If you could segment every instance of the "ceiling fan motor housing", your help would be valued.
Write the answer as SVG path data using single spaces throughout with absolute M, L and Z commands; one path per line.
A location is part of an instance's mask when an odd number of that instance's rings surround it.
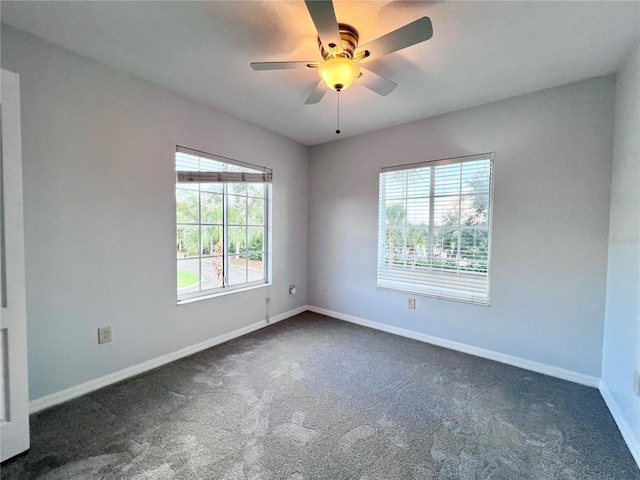
M 324 60 L 328 60 L 337 56 L 353 59 L 355 50 L 357 47 L 359 38 L 357 30 L 349 25 L 341 23 L 340 22 L 339 27 L 340 36 L 342 41 L 342 52 L 336 56 L 331 50 L 336 45 L 330 44 L 325 47 L 318 36 L 318 43 L 321 54 Z

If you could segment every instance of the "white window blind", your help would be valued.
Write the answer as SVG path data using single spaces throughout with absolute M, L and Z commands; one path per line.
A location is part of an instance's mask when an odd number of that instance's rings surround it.
M 493 173 L 493 153 L 477 155 L 382 168 L 379 177 L 378 287 L 382 288 L 487 305 L 489 299 L 490 244 Z
M 230 182 L 237 183 L 241 182 L 262 183 L 270 183 L 272 179 L 272 170 L 267 168 L 216 155 L 190 149 L 185 147 L 177 146 L 176 153 L 177 182 L 181 183 L 185 182 L 208 183 Z
M 177 285 L 178 301 L 208 296 L 219 292 L 249 287 L 268 283 L 269 196 L 272 173 L 270 169 L 178 146 L 176 150 L 176 211 Z

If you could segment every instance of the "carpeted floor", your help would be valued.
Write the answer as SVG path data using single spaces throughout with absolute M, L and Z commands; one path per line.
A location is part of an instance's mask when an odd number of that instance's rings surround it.
M 380 480 L 405 479 L 640 479 L 640 473 L 597 390 L 486 360 L 369 329 L 309 312 L 32 416 L 32 447 L 27 453 L 2 465 L 1 476 L 5 479 L 151 478 L 156 479 L 333 479 Z

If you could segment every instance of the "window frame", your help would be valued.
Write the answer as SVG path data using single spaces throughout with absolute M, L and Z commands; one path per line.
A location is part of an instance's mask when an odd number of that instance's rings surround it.
M 493 152 L 456 157 L 383 167 L 379 171 L 378 239 L 377 262 L 377 288 L 381 289 L 488 306 L 490 297 L 491 259 L 495 166 Z M 422 230 L 428 230 L 427 252 L 420 257 L 432 265 L 409 266 L 405 258 L 404 265 L 394 265 L 394 261 L 386 259 L 387 251 L 387 238 L 389 227 L 387 223 L 387 201 L 394 195 L 387 195 L 386 175 L 392 172 L 415 170 L 429 168 L 429 181 L 420 185 L 414 182 L 413 187 L 429 184 L 429 193 L 417 195 L 409 193 L 409 181 L 401 198 L 404 205 L 404 216 L 408 213 L 407 206 L 410 201 L 414 202 L 422 208 L 428 208 L 429 224 Z M 456 271 L 447 266 L 434 267 L 433 263 L 436 258 L 436 232 L 447 228 L 436 224 L 435 220 L 436 210 L 435 206 L 437 198 L 453 197 L 457 196 L 460 214 L 462 210 L 462 198 L 467 197 L 486 195 L 488 199 L 487 224 L 481 228 L 462 224 L 462 217 L 458 214 L 458 224 L 448 229 L 457 231 L 457 255 L 454 261 L 458 266 Z M 486 272 L 462 271 L 459 265 L 466 260 L 460 256 L 462 232 L 468 229 L 487 230 Z M 462 165 L 469 162 L 489 160 L 488 171 L 488 189 L 470 194 L 464 192 Z M 450 193 L 436 193 L 435 186 L 440 181 L 434 176 L 435 166 L 460 165 L 461 171 L 458 190 Z M 403 255 L 407 258 L 410 245 L 407 240 L 407 220 L 403 219 L 404 236 Z M 421 197 L 422 203 L 418 203 L 416 197 Z
M 176 218 L 176 239 L 180 226 L 193 226 L 198 228 L 198 254 L 185 260 L 177 258 L 176 271 L 180 262 L 194 259 L 198 259 L 198 275 L 202 277 L 202 259 L 222 258 L 222 285 L 202 290 L 199 278 L 197 291 L 181 293 L 176 282 L 177 305 L 270 285 L 271 281 L 271 211 L 272 169 L 177 145 L 175 154 L 174 163 L 176 170 L 175 194 Z M 262 213 L 263 220 L 262 225 L 252 223 L 247 207 L 243 224 L 232 223 L 229 218 L 230 197 L 242 198 L 248 204 L 251 199 L 258 199 L 263 202 Z M 252 253 L 249 249 L 248 239 L 250 227 L 263 229 L 262 240 L 262 277 L 257 280 L 248 280 L 249 257 Z M 177 211 L 179 190 L 191 191 L 198 194 L 198 214 L 197 223 L 179 222 Z M 202 206 L 202 193 L 210 193 L 221 197 L 222 218 L 219 223 L 203 223 Z M 220 227 L 222 250 L 221 254 L 203 254 L 202 239 L 202 227 Z M 229 251 L 230 243 L 229 229 L 235 227 L 246 228 L 244 253 L 237 254 Z M 231 283 L 229 276 L 231 259 L 239 256 L 245 260 L 245 282 Z M 252 195 L 248 188 L 242 193 L 230 192 L 230 185 L 242 183 L 262 185 L 263 196 Z M 198 171 L 179 169 L 178 154 L 186 154 L 198 159 Z M 202 170 L 200 166 L 202 158 L 224 165 L 224 169 Z M 220 192 L 212 192 L 202 189 L 201 184 L 221 184 Z M 197 184 L 197 188 L 185 188 L 180 186 Z M 223 171 L 229 166 L 240 171 Z

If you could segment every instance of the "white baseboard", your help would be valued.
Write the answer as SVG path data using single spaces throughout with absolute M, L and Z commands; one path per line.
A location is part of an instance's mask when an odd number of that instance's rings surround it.
M 639 468 L 640 468 L 640 440 L 635 436 L 621 410 L 614 398 L 608 389 L 605 383 L 601 381 L 599 387 L 600 392 L 626 443 Z
M 314 306 L 308 306 L 309 311 L 326 315 L 338 319 L 431 344 L 451 349 L 529 370 L 587 386 L 598 388 L 628 447 L 639 468 L 640 468 L 640 441 L 634 434 L 616 402 L 604 383 L 600 379 L 573 371 L 485 349 L 416 332 L 380 323 Z
M 314 306 L 308 306 L 308 310 L 342 320 L 389 333 L 405 337 L 454 350 L 506 364 L 592 387 L 598 388 L 601 380 L 595 377 L 550 365 L 532 361 L 518 357 L 433 336 L 376 322 Z
M 247 334 L 308 310 L 308 306 L 303 306 L 271 317 L 268 323 L 264 320 L 205 341 L 124 369 L 49 395 L 35 399 L 29 402 L 29 413 L 35 413 L 86 394 L 109 385 L 142 373 L 230 340 Z
M 393 334 L 454 350 L 577 383 L 598 388 L 636 462 L 640 469 L 640 444 L 623 415 L 619 407 L 604 383 L 597 378 L 569 370 L 445 339 L 368 320 L 358 317 L 310 305 L 306 305 L 272 317 L 268 323 L 263 320 L 250 325 L 179 350 L 72 387 L 31 401 L 29 405 L 29 413 L 34 413 L 54 406 L 131 377 L 244 335 L 304 312 L 309 311 L 329 316 L 341 320 Z

